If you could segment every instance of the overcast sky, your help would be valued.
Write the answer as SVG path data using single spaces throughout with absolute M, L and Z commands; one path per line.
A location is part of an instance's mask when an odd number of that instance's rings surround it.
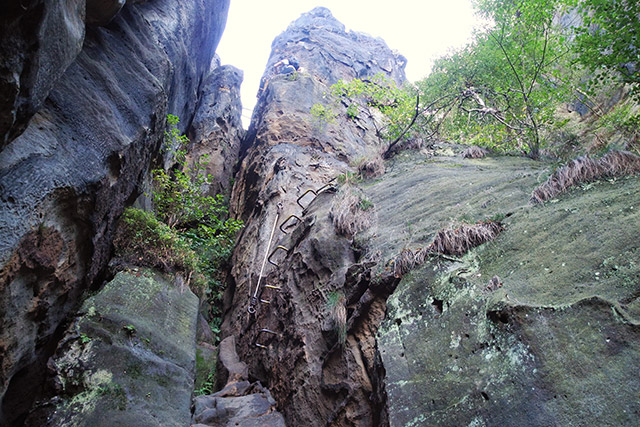
M 406 70 L 407 78 L 412 82 L 428 75 L 434 59 L 446 53 L 448 49 L 463 45 L 469 38 L 475 22 L 470 0 L 270 0 L 231 0 L 226 28 L 217 52 L 221 58 L 222 64 L 230 64 L 244 70 L 244 81 L 242 86 L 243 122 L 248 125 L 259 83 L 270 53 L 270 47 L 273 39 L 287 28 L 289 24 L 301 15 L 317 6 L 328 7 L 334 16 L 345 25 L 347 29 L 366 33 L 384 39 L 389 47 L 396 50 L 408 59 Z

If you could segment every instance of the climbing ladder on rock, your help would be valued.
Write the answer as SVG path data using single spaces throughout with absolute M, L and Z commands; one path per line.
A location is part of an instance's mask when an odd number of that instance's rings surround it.
M 283 288 L 266 283 L 262 289 L 261 285 L 265 267 L 267 262 L 273 265 L 277 268 L 279 264 L 273 260 L 274 256 L 280 251 L 289 252 L 289 248 L 282 245 L 277 245 L 271 252 L 271 246 L 275 232 L 283 207 L 282 201 L 277 206 L 277 211 L 266 248 L 260 271 L 254 292 L 250 295 L 249 304 L 247 309 L 250 315 L 255 315 L 259 304 L 267 305 L 271 304 L 271 299 L 262 299 L 262 292 L 263 288 L 270 289 L 278 292 Z M 294 220 L 296 225 L 301 222 L 305 212 L 318 195 L 335 187 L 333 183 L 335 178 L 317 190 L 309 189 L 304 192 L 297 198 L 296 202 L 302 209 L 301 216 L 294 214 L 289 215 L 278 227 L 283 234 L 289 234 L 286 230 L 287 226 Z M 260 342 L 264 334 L 273 335 L 277 336 L 278 332 L 265 328 L 260 328 L 254 342 L 256 347 L 264 349 L 269 347 L 265 344 Z

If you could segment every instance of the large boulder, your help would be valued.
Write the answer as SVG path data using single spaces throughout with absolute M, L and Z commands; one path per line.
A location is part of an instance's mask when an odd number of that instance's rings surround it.
M 125 207 L 139 195 L 151 161 L 156 156 L 163 138 L 166 113 L 177 114 L 187 125 L 195 115 L 200 85 L 209 72 L 213 56 L 226 20 L 229 0 L 180 2 L 158 0 L 150 2 L 128 2 L 106 27 L 88 27 L 81 52 L 52 87 L 48 96 L 23 133 L 4 147 L 0 154 L 0 346 L 3 358 L 0 368 L 0 424 L 8 422 L 5 417 L 20 417 L 31 402 L 40 383 L 45 362 L 55 348 L 61 323 L 74 308 L 85 290 L 100 287 L 104 279 L 116 222 Z M 17 21 L 16 33 L 37 31 L 28 26 L 28 22 Z M 44 73 L 48 70 L 46 61 L 41 61 Z M 72 2 L 64 2 L 68 11 Z
M 76 425 L 97 426 L 147 426 L 188 425 L 191 417 L 191 397 L 195 376 L 195 342 L 198 299 L 187 287 L 182 289 L 174 285 L 174 281 L 151 270 L 134 268 L 117 274 L 99 293 L 84 302 L 79 315 L 67 330 L 48 366 L 51 384 L 57 396 L 39 405 L 26 424 L 46 426 Z
M 232 426 L 255 427 L 285 427 L 284 419 L 281 413 L 276 410 L 276 403 L 269 391 L 258 382 L 251 384 L 248 380 L 248 366 L 240 360 L 236 352 L 234 336 L 229 336 L 220 343 L 220 365 L 227 379 L 225 387 L 221 390 L 211 395 L 204 395 L 194 398 L 193 426 Z

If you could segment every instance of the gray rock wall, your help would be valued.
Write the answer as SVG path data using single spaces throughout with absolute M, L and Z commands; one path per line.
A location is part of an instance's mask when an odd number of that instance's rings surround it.
M 196 113 L 191 123 L 188 133 L 191 144 L 188 156 L 188 162 L 199 160 L 207 165 L 203 172 L 212 177 L 213 184 L 205 190 L 211 195 L 230 193 L 235 163 L 239 156 L 241 142 L 245 135 L 241 120 L 242 108 L 240 96 L 240 88 L 243 78 L 243 74 L 241 70 L 229 65 L 220 66 L 219 61 L 214 61 L 210 71 L 201 84 L 198 97 L 199 101 Z M 203 156 L 207 156 L 207 160 L 202 160 Z
M 161 143 L 167 113 L 179 115 L 184 132 L 195 114 L 202 82 L 210 70 L 212 59 L 226 20 L 229 0 L 180 2 L 157 0 L 145 2 L 130 2 L 104 27 L 88 26 L 83 40 L 84 5 L 61 1 L 62 10 L 54 9 L 34 24 L 31 9 L 24 13 L 13 3 L 9 11 L 23 17 L 12 23 L 13 33 L 26 34 L 25 39 L 8 39 L 3 54 L 10 69 L 2 68 L 3 76 L 36 76 L 29 79 L 2 83 L 2 114 L 9 112 L 9 120 L 2 119 L 3 131 L 14 136 L 29 122 L 23 133 L 6 144 L 0 154 L 0 278 L 0 351 L 3 355 L 0 371 L 1 423 L 9 417 L 19 416 L 29 404 L 38 385 L 43 364 L 54 349 L 58 337 L 56 331 L 87 288 L 100 286 L 107 262 L 116 221 L 125 206 L 138 196 L 143 178 Z M 54 2 L 30 2 L 47 12 Z

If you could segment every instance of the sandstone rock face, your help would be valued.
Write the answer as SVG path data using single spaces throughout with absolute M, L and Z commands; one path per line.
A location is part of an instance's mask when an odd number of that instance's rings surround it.
M 195 342 L 198 299 L 188 288 L 176 288 L 174 282 L 152 270 L 134 268 L 129 271 L 119 273 L 96 295 L 86 300 L 80 311 L 80 316 L 74 320 L 48 364 L 49 375 L 57 396 L 50 401 L 42 402 L 25 425 L 55 426 L 70 425 L 103 426 L 145 426 L 188 425 L 191 417 L 190 405 L 195 373 Z
M 194 407 L 193 426 L 206 426 L 285 427 L 284 418 L 275 408 L 276 403 L 269 391 L 258 382 L 251 384 L 248 380 L 248 366 L 240 360 L 236 352 L 234 336 L 229 336 L 220 343 L 220 352 L 219 356 L 222 368 L 228 379 L 224 388 L 213 395 L 199 396 L 194 399 Z
M 33 63 L 23 53 L 45 56 L 61 50 L 56 60 L 71 63 L 64 73 L 61 64 L 49 67 L 43 58 L 39 63 L 44 67 L 30 72 L 39 78 L 13 83 L 13 89 L 2 90 L 3 94 L 16 94 L 0 109 L 4 112 L 28 103 L 30 114 L 12 113 L 16 120 L 2 121 L 11 129 L 33 117 L 25 131 L 0 151 L 0 262 L 3 267 L 0 277 L 0 351 L 3 355 L 0 371 L 1 424 L 8 422 L 6 417 L 19 417 L 29 405 L 39 385 L 44 363 L 53 351 L 62 331 L 56 331 L 87 288 L 101 286 L 116 222 L 125 205 L 136 199 L 146 172 L 162 141 L 166 113 L 177 114 L 187 125 L 194 116 L 201 82 L 209 72 L 213 55 L 225 23 L 228 0 L 177 2 L 159 0 L 150 2 L 129 2 L 106 27 L 88 27 L 82 50 L 72 63 L 72 49 L 65 47 L 82 45 L 82 30 L 67 28 L 63 31 L 51 21 L 51 31 L 59 31 L 58 44 L 40 52 L 27 48 L 43 38 L 43 23 L 35 29 L 29 14 L 36 12 L 30 8 L 24 13 L 10 9 L 24 18 L 11 21 L 16 34 L 37 34 L 27 41 L 7 41 L 2 48 L 12 49 L 6 57 L 16 64 Z M 64 10 L 50 16 L 63 14 L 66 26 L 83 19 L 84 11 L 79 5 L 77 14 L 72 13 L 74 1 L 61 2 L 37 2 L 39 14 L 60 3 Z M 57 74 L 62 76 L 46 90 L 40 90 L 39 79 L 54 81 Z M 23 99 L 22 90 L 41 101 Z M 44 105 L 35 113 L 38 101 Z M 8 75 L 16 76 L 17 68 Z M 30 75 L 25 70 L 18 75 Z
M 240 96 L 240 87 L 243 77 L 242 71 L 230 65 L 220 66 L 219 61 L 213 61 L 211 70 L 202 83 L 199 92 L 197 110 L 189 129 L 188 133 L 191 143 L 188 156 L 190 162 L 207 156 L 207 164 L 203 172 L 213 178 L 213 184 L 206 190 L 210 195 L 230 193 L 231 181 L 234 166 L 239 156 L 241 142 L 245 134 L 241 120 L 242 108 Z
M 330 319 L 327 303 L 332 294 L 344 293 L 348 301 L 357 301 L 364 290 L 359 285 L 356 263 L 357 256 L 349 238 L 338 235 L 328 214 L 335 195 L 330 191 L 321 191 L 316 199 L 309 190 L 320 190 L 339 174 L 352 170 L 350 163 L 361 157 L 378 155 L 381 148 L 371 118 L 347 119 L 346 106 L 335 106 L 337 117 L 333 123 L 316 123 L 309 112 L 314 103 L 328 103 L 324 95 L 330 85 L 341 79 L 363 78 L 382 73 L 402 83 L 404 61 L 379 40 L 361 34 L 348 32 L 325 8 L 317 8 L 301 17 L 275 40 L 265 75 L 264 84 L 243 150 L 245 154 L 232 194 L 232 207 L 246 225 L 234 254 L 233 280 L 228 289 L 223 335 L 236 335 L 239 356 L 249 366 L 249 374 L 270 389 L 289 425 L 323 425 L 329 421 L 341 425 L 378 425 L 380 421 L 379 364 L 375 354 L 374 328 L 366 322 L 353 328 L 341 346 Z M 271 258 L 278 266 L 267 263 L 262 283 L 281 288 L 280 293 L 266 287 L 260 297 L 271 304 L 259 304 L 255 315 L 248 313 L 247 308 L 254 291 L 276 216 L 278 227 L 290 216 L 283 231 L 277 228 L 271 247 L 284 246 Z M 276 62 L 294 55 L 302 67 L 292 75 L 274 74 L 273 67 Z
M 640 288 L 640 265 L 635 261 L 639 238 L 637 202 L 640 191 L 640 179 L 636 177 L 594 183 L 575 190 L 543 206 L 531 207 L 527 202 L 547 164 L 509 157 L 466 160 L 443 148 L 430 157 L 424 154 L 398 155 L 392 171 L 364 190 L 378 210 L 378 227 L 362 238 L 386 260 L 403 250 L 427 246 L 436 232 L 453 221 L 475 222 L 493 217 L 504 218 L 505 229 L 495 240 L 470 251 L 458 261 L 435 258 L 404 277 L 387 301 L 387 315 L 378 333 L 378 347 L 385 370 L 385 387 L 391 426 L 423 425 L 502 425 L 507 426 L 580 425 L 588 418 L 590 423 L 609 425 L 633 425 L 640 408 L 635 397 L 640 390 L 640 382 L 633 371 L 640 358 L 638 292 Z
M 586 419 L 597 424 L 634 425 L 640 410 L 637 397 L 640 385 L 634 370 L 639 361 L 640 268 L 637 262 L 640 183 L 638 177 L 605 180 L 577 188 L 542 206 L 529 206 L 530 194 L 552 167 L 546 163 L 511 157 L 463 158 L 461 146 L 439 144 L 417 151 L 399 153 L 387 163 L 385 176 L 359 184 L 365 198 L 374 208 L 373 226 L 351 239 L 335 233 L 336 204 L 345 187 L 337 194 L 324 184 L 352 167 L 355 158 L 369 155 L 377 144 L 371 123 L 365 120 L 348 121 L 336 105 L 336 122 L 315 124 L 308 111 L 314 103 L 329 103 L 322 95 L 336 78 L 356 77 L 366 55 L 350 50 L 354 67 L 332 50 L 348 51 L 361 36 L 345 35 L 324 9 L 316 9 L 291 25 L 276 41 L 245 147 L 245 154 L 232 195 L 233 206 L 246 225 L 234 255 L 233 279 L 227 297 L 223 334 L 236 336 L 239 356 L 248 366 L 249 376 L 268 387 L 289 425 L 392 425 L 396 426 L 579 425 Z M 495 239 L 459 257 L 432 255 L 419 266 L 411 255 L 430 245 L 439 231 L 453 225 L 492 220 L 501 221 L 506 228 Z M 287 76 L 272 73 L 272 66 L 282 59 L 295 55 L 303 70 Z M 266 264 L 259 291 L 255 293 L 265 252 L 276 265 Z M 269 302 L 255 304 L 256 313 L 248 311 L 252 295 Z M 379 46 L 377 55 L 393 53 Z
M 56 82 L 81 51 L 85 33 L 85 0 L 69 0 L 52 2 L 43 0 L 24 2 L 17 0 L 8 0 L 3 6 L 3 12 L 0 18 L 0 38 L 3 42 L 0 46 L 0 57 L 2 61 L 0 68 L 0 151 L 4 148 L 8 143 L 23 132 L 32 116 L 41 108 L 46 98 Z

